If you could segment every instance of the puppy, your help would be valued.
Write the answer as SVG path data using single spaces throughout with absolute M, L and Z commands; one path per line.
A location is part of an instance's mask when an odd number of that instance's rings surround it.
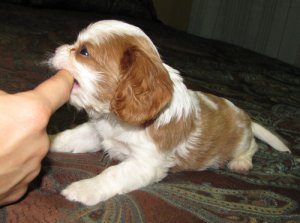
M 233 171 L 240 172 L 246 172 L 252 168 L 252 157 L 257 150 L 257 146 L 254 136 L 264 141 L 277 150 L 285 152 L 290 152 L 288 148 L 275 136 L 257 123 L 253 122 L 247 114 L 227 100 L 210 94 L 188 90 L 183 81 L 178 71 L 163 63 L 156 48 L 147 35 L 137 27 L 119 21 L 107 20 L 94 23 L 79 33 L 77 41 L 73 44 L 60 46 L 48 63 L 56 69 L 67 69 L 74 75 L 75 81 L 69 102 L 78 109 L 84 109 L 89 115 L 89 121 L 73 129 L 64 131 L 56 136 L 51 146 L 51 151 L 56 152 L 81 153 L 103 150 L 112 158 L 123 161 L 117 165 L 111 166 L 95 177 L 73 183 L 61 192 L 68 200 L 80 202 L 86 205 L 93 205 L 119 194 L 127 193 L 163 179 L 169 171 L 175 171 L 202 170 L 227 166 Z

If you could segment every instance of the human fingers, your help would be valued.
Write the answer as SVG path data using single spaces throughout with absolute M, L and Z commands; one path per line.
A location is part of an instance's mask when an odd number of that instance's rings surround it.
M 39 85 L 33 91 L 37 96 L 41 97 L 43 101 L 52 114 L 69 99 L 74 80 L 72 74 L 65 70 L 60 70 L 53 76 Z
M 15 202 L 21 198 L 27 191 L 28 187 L 28 185 L 22 185 L 15 188 L 14 188 L 5 194 L 4 195 L 3 197 L 0 197 L 0 207 Z
M 0 96 L 2 95 L 6 95 L 8 94 L 4 91 L 0 90 Z

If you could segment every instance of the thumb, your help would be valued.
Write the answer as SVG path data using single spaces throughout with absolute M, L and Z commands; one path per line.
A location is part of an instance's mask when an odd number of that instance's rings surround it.
M 51 113 L 52 114 L 53 113 L 69 99 L 74 80 L 72 74 L 65 70 L 60 70 L 53 76 L 36 87 L 33 91 L 34 94 L 42 99 L 45 104 Z

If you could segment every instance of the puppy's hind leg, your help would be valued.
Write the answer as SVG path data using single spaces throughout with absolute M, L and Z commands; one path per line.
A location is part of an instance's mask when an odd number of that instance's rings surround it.
M 252 158 L 256 151 L 257 151 L 258 147 L 254 138 L 254 136 L 251 140 L 249 147 L 245 150 L 245 149 L 242 151 L 238 153 L 234 154 L 232 159 L 228 164 L 228 168 L 233 171 L 235 172 L 242 173 L 246 173 L 253 167 L 252 162 Z

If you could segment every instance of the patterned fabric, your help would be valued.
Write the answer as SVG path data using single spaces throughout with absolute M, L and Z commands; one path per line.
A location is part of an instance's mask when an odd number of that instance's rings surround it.
M 284 222 L 289 223 L 300 222 L 300 165 L 299 161 L 300 147 L 300 70 L 275 60 L 220 42 L 200 38 L 177 31 L 155 22 L 116 17 L 140 26 L 151 37 L 161 53 L 164 61 L 182 72 L 188 86 L 193 89 L 201 90 L 228 98 L 248 112 L 257 121 L 276 132 L 286 140 L 293 151 L 293 155 L 276 152 L 265 144 L 259 142 L 259 150 L 254 157 L 254 168 L 246 175 L 233 173 L 226 169 L 170 174 L 161 182 L 124 195 L 120 195 L 92 207 L 88 207 L 68 201 L 58 193 L 67 185 L 74 181 L 95 176 L 110 165 L 116 165 L 115 161 L 110 162 L 101 152 L 94 154 L 65 154 L 51 153 L 44 159 L 41 174 L 31 185 L 30 190 L 23 199 L 12 205 L 0 208 L 0 222 L 110 222 L 114 223 L 123 222 L 188 223 L 195 222 Z M 10 92 L 16 92 L 32 88 L 52 74 L 42 63 L 57 46 L 63 43 L 73 42 L 78 31 L 93 21 L 108 18 L 99 14 L 29 8 L 15 5 L 0 4 L 0 89 Z M 64 106 L 55 113 L 50 122 L 48 130 L 50 134 L 72 127 L 85 120 L 85 114 L 76 112 L 71 106 Z

